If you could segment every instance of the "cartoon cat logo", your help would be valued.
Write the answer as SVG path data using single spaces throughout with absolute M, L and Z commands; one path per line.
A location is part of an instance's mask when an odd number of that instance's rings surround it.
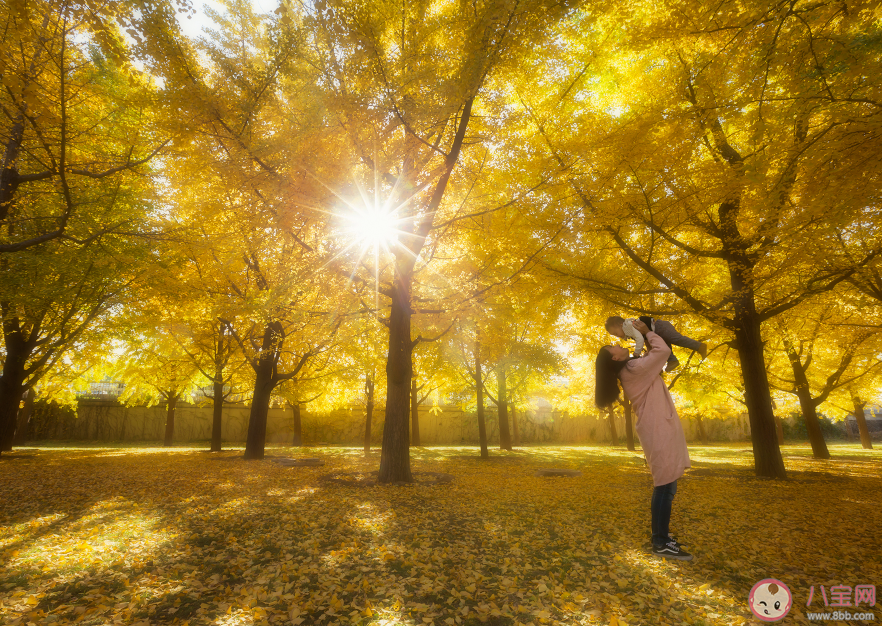
M 764 579 L 755 584 L 749 595 L 749 606 L 754 615 L 761 620 L 769 622 L 779 621 L 787 615 L 792 605 L 792 595 L 788 587 L 780 581 L 775 579 Z

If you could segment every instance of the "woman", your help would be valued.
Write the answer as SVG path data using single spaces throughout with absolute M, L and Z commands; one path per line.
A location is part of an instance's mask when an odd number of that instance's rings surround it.
M 653 478 L 654 489 L 651 501 L 651 520 L 653 553 L 660 557 L 690 561 L 693 557 L 668 533 L 673 499 L 676 492 L 676 482 L 690 465 L 685 436 L 670 394 L 660 375 L 671 352 L 663 339 L 652 331 L 641 320 L 633 321 L 634 328 L 646 336 L 651 350 L 643 356 L 633 359 L 625 347 L 606 345 L 600 351 L 596 360 L 596 403 L 599 408 L 607 407 L 619 398 L 619 378 L 625 393 L 637 415 L 636 429 Z

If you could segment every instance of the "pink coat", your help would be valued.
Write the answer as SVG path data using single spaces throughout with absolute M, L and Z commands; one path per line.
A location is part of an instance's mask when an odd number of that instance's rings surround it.
M 663 339 L 652 331 L 646 335 L 651 350 L 643 356 L 629 361 L 619 374 L 623 389 L 637 415 L 636 430 L 649 466 L 655 486 L 665 485 L 679 479 L 684 473 L 685 469 L 691 467 L 684 432 L 671 396 L 663 379 L 660 375 L 671 352 Z

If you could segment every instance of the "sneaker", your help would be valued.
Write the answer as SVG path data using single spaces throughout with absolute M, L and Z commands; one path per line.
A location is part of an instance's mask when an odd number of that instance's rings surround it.
M 693 557 L 674 541 L 671 541 L 661 546 L 654 546 L 651 552 L 655 555 L 663 558 L 687 561 L 691 561 Z

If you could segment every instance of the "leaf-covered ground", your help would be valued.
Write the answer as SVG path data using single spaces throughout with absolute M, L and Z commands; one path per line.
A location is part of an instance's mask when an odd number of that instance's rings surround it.
M 607 447 L 540 447 L 480 460 L 474 448 L 412 449 L 414 471 L 452 473 L 452 483 L 408 486 L 362 486 L 322 480 L 323 475 L 376 470 L 380 456 L 346 448 L 270 449 L 272 456 L 322 457 L 322 467 L 285 467 L 271 461 L 244 461 L 237 450 L 216 454 L 184 448 L 30 448 L 0 457 L 0 623 L 7 624 L 525 624 L 743 624 L 753 622 L 746 600 L 752 585 L 762 578 L 782 579 L 794 593 L 794 608 L 783 623 L 809 624 L 805 611 L 825 608 L 818 598 L 806 609 L 809 586 L 882 584 L 882 454 L 851 445 L 831 446 L 833 461 L 813 461 L 807 446 L 786 446 L 783 454 L 792 479 L 781 483 L 753 477 L 750 446 L 691 447 L 694 469 L 679 483 L 671 529 L 697 558 L 689 563 L 659 561 L 647 554 L 650 480 L 641 455 Z M 536 468 L 581 468 L 581 477 L 535 477 Z

